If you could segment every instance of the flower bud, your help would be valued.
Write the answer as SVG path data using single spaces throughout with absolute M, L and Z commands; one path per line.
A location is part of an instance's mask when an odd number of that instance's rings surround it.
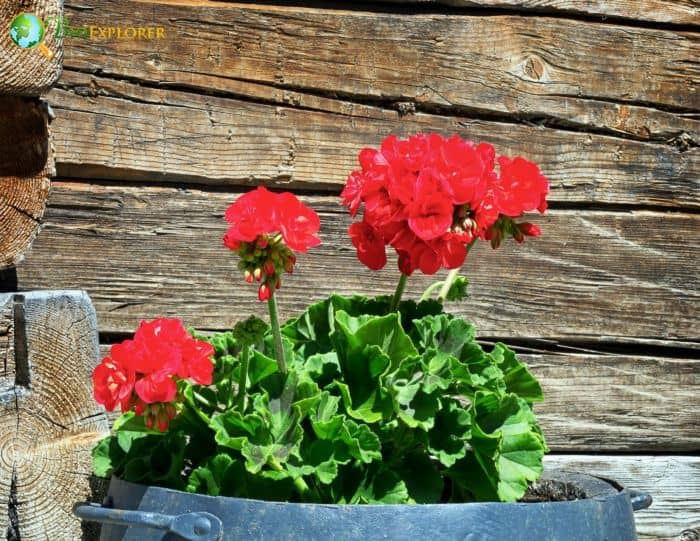
M 257 247 L 263 249 L 267 247 L 269 243 L 267 237 L 264 235 L 262 235 L 258 237 L 256 241 Z
M 537 225 L 530 223 L 526 222 L 524 223 L 518 224 L 518 228 L 524 235 L 529 236 L 541 236 L 541 229 Z
M 280 289 L 281 285 L 281 281 L 278 277 L 275 283 L 275 289 Z
M 258 292 L 258 297 L 260 301 L 264 301 L 269 299 L 270 298 L 272 293 L 270 289 L 266 283 L 264 283 L 260 285 Z
M 150 409 L 149 410 L 144 416 L 144 423 L 147 429 L 153 429 L 155 425 L 156 421 L 156 415 L 152 413 Z
M 253 281 L 253 275 L 250 271 L 246 269 L 244 272 L 244 278 L 247 284 L 248 283 L 252 283 Z
M 165 407 L 161 406 L 158 412 L 156 417 L 158 430 L 162 431 L 166 431 L 168 427 L 170 420 Z
M 256 267 L 253 272 L 253 275 L 256 281 L 261 281 L 262 275 L 262 270 L 260 267 Z
M 276 272 L 276 269 L 274 263 L 269 259 L 267 260 L 266 260 L 263 266 L 264 273 L 268 276 L 274 276 Z

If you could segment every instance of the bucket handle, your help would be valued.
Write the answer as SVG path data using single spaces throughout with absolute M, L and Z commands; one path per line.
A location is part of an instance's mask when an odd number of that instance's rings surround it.
M 645 509 L 651 506 L 652 502 L 652 498 L 650 494 L 633 490 L 629 490 L 629 496 L 633 511 Z
M 167 515 L 150 512 L 134 510 L 124 510 L 111 508 L 92 503 L 79 503 L 74 506 L 73 511 L 75 515 L 84 520 L 94 522 L 127 526 L 136 526 L 156 529 L 175 534 L 188 541 L 217 541 L 221 539 L 223 527 L 220 519 L 211 513 L 203 512 L 194 512 L 177 515 Z

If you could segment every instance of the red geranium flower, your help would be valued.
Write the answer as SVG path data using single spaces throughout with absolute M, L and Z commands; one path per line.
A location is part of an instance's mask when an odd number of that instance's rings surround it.
M 173 404 L 177 401 L 177 381 L 189 379 L 200 385 L 209 385 L 212 381 L 214 365 L 211 358 L 215 352 L 211 344 L 194 338 L 186 331 L 180 320 L 161 318 L 149 322 L 143 321 L 132 339 L 111 346 L 110 356 L 104 358 L 93 373 L 94 394 L 97 402 L 103 404 L 107 410 L 114 410 L 118 404 L 124 412 L 132 409 L 136 414 L 145 416 L 147 426 L 157 426 L 163 431 L 176 412 Z
M 317 213 L 302 203 L 297 197 L 290 193 L 272 193 L 262 186 L 239 197 L 226 211 L 225 218 L 231 225 L 224 236 L 224 245 L 241 256 L 240 266 L 247 283 L 260 282 L 258 297 L 261 301 L 269 299 L 273 291 L 281 286 L 281 275 L 283 271 L 291 273 L 296 260 L 293 251 L 306 253 L 308 249 L 319 245 L 320 241 L 316 236 L 320 228 L 320 220 Z M 358 194 L 353 194 L 353 187 L 349 188 L 346 195 L 348 204 L 352 204 L 353 198 L 357 198 L 361 187 L 357 186 Z
M 499 227 L 507 229 L 518 242 L 534 229 L 521 229 L 511 221 L 526 211 L 537 209 L 542 212 L 546 209 L 547 181 L 535 164 L 522 158 L 497 157 L 494 147 L 487 143 L 475 144 L 455 136 L 445 138 L 437 134 L 418 134 L 403 140 L 392 134 L 383 141 L 379 150 L 366 148 L 359 153 L 360 170 L 353 171 L 349 176 L 342 194 L 343 204 L 348 207 L 352 216 L 356 216 L 364 204 L 362 221 L 352 224 L 349 232 L 361 262 L 375 270 L 386 264 L 385 245 L 391 245 L 399 254 L 399 267 L 403 273 L 410 274 L 417 269 L 426 274 L 433 274 L 441 268 L 457 268 L 462 265 L 467 254 L 467 247 L 477 238 L 494 238 L 493 227 L 502 215 L 504 220 Z
M 129 401 L 133 391 L 135 380 L 135 373 L 117 360 L 111 357 L 105 357 L 102 361 L 93 371 L 93 392 L 95 400 L 99 403 L 104 405 L 107 410 L 113 411 L 117 405 L 121 405 L 123 410 Z

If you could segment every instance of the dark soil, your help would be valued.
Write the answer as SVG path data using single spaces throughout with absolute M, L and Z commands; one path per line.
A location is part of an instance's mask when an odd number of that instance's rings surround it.
M 586 498 L 587 496 L 583 489 L 570 483 L 553 480 L 543 480 L 537 482 L 530 486 L 526 493 L 520 501 L 529 503 L 534 502 L 571 501 Z

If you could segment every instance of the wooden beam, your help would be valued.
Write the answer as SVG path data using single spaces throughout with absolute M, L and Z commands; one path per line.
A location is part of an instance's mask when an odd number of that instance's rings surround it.
M 72 26 L 104 25 L 104 20 L 119 20 L 123 24 L 164 26 L 166 38 L 159 40 L 72 40 L 66 54 L 67 68 L 118 78 L 133 78 L 152 85 L 176 85 L 208 92 L 243 94 L 291 91 L 399 107 L 446 112 L 462 116 L 477 113 L 519 120 L 543 121 L 621 134 L 640 139 L 676 139 L 700 143 L 698 118 L 687 114 L 700 110 L 698 75 L 693 63 L 700 55 L 700 42 L 694 33 L 545 17 L 498 16 L 382 13 L 284 6 L 206 2 L 120 1 L 96 0 L 92 10 L 67 7 Z
M 309 110 L 159 89 L 67 71 L 61 82 L 63 89 L 51 91 L 50 98 L 59 114 L 54 126 L 58 174 L 63 176 L 148 181 L 181 181 L 223 185 L 258 184 L 292 186 L 310 190 L 339 190 L 351 170 L 357 168 L 357 154 L 364 146 L 375 146 L 391 132 L 403 135 L 423 131 L 434 131 L 494 142 L 501 153 L 526 156 L 539 164 L 552 183 L 551 200 L 587 204 L 620 204 L 700 208 L 698 177 L 700 173 L 700 147 L 683 151 L 671 145 L 626 140 L 607 136 L 428 114 L 401 115 L 395 111 L 325 98 L 303 103 Z
M 616 341 L 697 340 L 698 290 L 697 260 L 700 220 L 697 214 L 642 212 L 553 211 L 542 217 L 532 217 L 543 228 L 543 237 L 518 245 L 511 241 L 495 252 L 484 243 L 477 245 L 464 270 L 471 280 L 471 298 L 452 309 L 474 321 L 482 336 L 563 338 L 569 340 Z M 235 267 L 235 257 L 222 247 L 221 239 L 227 227 L 222 214 L 240 192 L 205 192 L 193 189 L 55 182 L 45 229 L 18 274 L 20 288 L 69 287 L 79 284 L 89 291 L 96 305 L 102 332 L 132 332 L 140 318 L 179 314 L 190 325 L 206 329 L 225 329 L 250 312 L 264 313 L 253 286 L 246 286 Z M 370 272 L 359 263 L 347 235 L 349 216 L 334 197 L 312 196 L 303 199 L 321 213 L 323 245 L 300 258 L 297 272 L 284 280 L 280 301 L 284 317 L 292 316 L 313 299 L 320 299 L 334 290 L 344 293 L 388 294 L 394 289 L 398 274 L 393 261 L 381 272 Z M 441 276 L 427 277 L 417 274 L 409 280 L 407 296 L 417 298 L 426 286 Z
M 640 541 L 678 541 L 682 532 L 689 529 L 700 529 L 700 456 L 660 456 L 640 455 L 618 456 L 584 455 L 550 455 L 544 458 L 546 466 L 582 472 L 618 481 L 625 487 L 649 493 L 654 498 L 650 508 L 635 513 L 635 521 Z
M 90 379 L 98 354 L 95 312 L 85 292 L 34 292 L 0 295 L 0 353 L 4 353 L 0 369 L 0 511 L 0 532 L 7 532 L 7 538 L 30 541 L 42 539 L 80 539 L 82 535 L 81 524 L 71 513 L 73 504 L 90 498 L 91 447 L 108 432 L 108 423 L 103 411 L 93 400 Z
M 0 35 L 0 95 L 5 94 L 31 96 L 38 96 L 47 91 L 60 76 L 63 56 L 63 37 L 57 34 L 57 27 L 63 12 L 63 0 L 0 0 L 0 20 L 2 28 Z M 44 36 L 40 45 L 30 48 L 22 48 L 14 42 L 9 31 L 15 17 L 24 13 L 35 15 L 44 23 Z
M 49 115 L 46 105 L 33 98 L 26 98 L 0 95 L 0 270 L 12 266 L 22 260 L 39 230 L 50 186 L 50 178 L 55 172 L 49 132 Z
M 684 25 L 700 25 L 700 8 L 695 0 L 588 0 L 584 2 L 580 0 L 407 0 L 379 0 L 380 2 L 402 4 L 413 4 L 423 6 L 446 6 L 452 8 L 484 8 L 513 10 L 525 15 L 539 16 L 551 14 L 598 17 L 603 21 L 610 17 L 646 23 L 662 23 Z
M 545 402 L 534 406 L 550 447 L 557 452 L 700 452 L 700 419 L 697 414 L 700 409 L 700 360 L 665 358 L 646 356 L 575 354 L 557 355 L 550 354 L 532 355 L 522 354 L 521 358 L 527 363 L 531 371 L 541 382 L 545 395 Z

